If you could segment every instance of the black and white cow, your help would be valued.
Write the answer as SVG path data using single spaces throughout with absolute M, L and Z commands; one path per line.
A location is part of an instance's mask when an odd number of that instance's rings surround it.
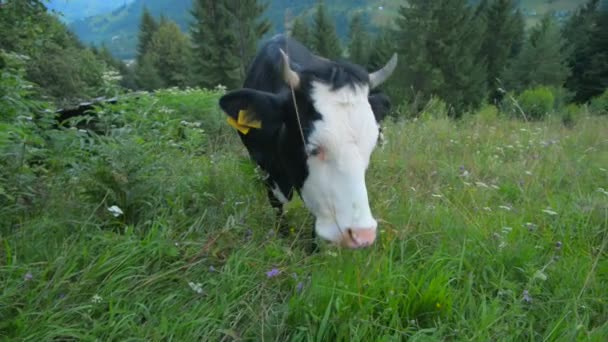
M 315 55 L 297 41 L 279 34 L 264 44 L 250 66 L 243 88 L 230 92 L 222 97 L 219 102 L 230 123 L 236 128 L 251 157 L 268 175 L 266 182 L 270 204 L 282 214 L 282 206 L 291 199 L 295 188 L 316 219 L 315 233 L 322 238 L 350 248 L 370 246 L 376 238 L 377 223 L 370 210 L 365 180 L 366 170 L 379 137 L 379 123 L 389 110 L 390 104 L 385 94 L 369 92 L 386 80 L 393 72 L 397 63 L 396 55 L 380 70 L 370 74 L 360 66 L 345 62 L 332 61 Z

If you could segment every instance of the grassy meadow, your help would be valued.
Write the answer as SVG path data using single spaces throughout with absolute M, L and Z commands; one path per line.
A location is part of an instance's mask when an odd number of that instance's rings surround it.
M 23 137 L 20 144 L 6 145 L 2 156 L 14 158 L 14 168 L 1 174 L 0 199 L 0 341 L 236 341 L 240 340 L 349 341 L 523 340 L 546 341 L 605 341 L 608 337 L 608 116 L 595 116 L 578 106 L 567 128 L 557 114 L 539 123 L 507 118 L 490 106 L 457 122 L 446 118 L 442 110 L 430 106 L 418 120 L 387 120 L 384 132 L 386 140 L 374 153 L 367 180 L 372 209 L 379 222 L 379 241 L 369 249 L 352 251 L 321 244 L 320 253 L 308 253 L 313 219 L 298 198 L 287 206 L 288 235 L 279 234 L 259 176 L 234 131 L 227 124 L 216 103 L 221 91 L 167 90 L 132 98 L 97 110 L 96 134 L 84 127 L 40 132 L 40 138 Z M 26 115 L 20 119 L 24 128 L 34 125 Z

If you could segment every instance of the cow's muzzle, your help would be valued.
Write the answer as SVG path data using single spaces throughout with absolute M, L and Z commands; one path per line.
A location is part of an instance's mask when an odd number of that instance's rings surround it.
M 373 244 L 376 238 L 376 228 L 375 227 L 371 228 L 347 228 L 342 237 L 341 245 L 345 247 L 356 249 L 357 248 L 362 248 L 370 246 Z

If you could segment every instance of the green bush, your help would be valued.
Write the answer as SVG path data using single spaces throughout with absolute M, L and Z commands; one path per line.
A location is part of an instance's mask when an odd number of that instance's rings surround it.
M 554 111 L 555 103 L 555 96 L 550 88 L 546 87 L 538 87 L 526 90 L 517 97 L 517 101 L 521 109 L 525 114 L 526 118 L 529 120 L 541 120 Z
M 606 89 L 602 94 L 594 98 L 590 101 L 590 112 L 596 115 L 608 115 L 608 89 Z
M 583 109 L 578 105 L 574 104 L 570 104 L 559 111 L 560 115 L 561 121 L 566 127 L 571 127 L 575 125 L 582 113 Z

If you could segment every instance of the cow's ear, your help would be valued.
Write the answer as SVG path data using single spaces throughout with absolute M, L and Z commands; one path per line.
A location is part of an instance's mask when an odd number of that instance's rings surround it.
M 234 127 L 245 134 L 251 129 L 280 127 L 283 120 L 281 107 L 282 107 L 281 99 L 277 96 L 271 93 L 259 91 L 251 89 L 244 88 L 227 93 L 219 99 L 219 105 L 228 116 L 228 122 Z
M 380 123 L 386 116 L 390 112 L 391 104 L 389 98 L 383 93 L 373 93 L 369 95 L 368 99 L 373 111 L 375 117 L 377 122 Z

